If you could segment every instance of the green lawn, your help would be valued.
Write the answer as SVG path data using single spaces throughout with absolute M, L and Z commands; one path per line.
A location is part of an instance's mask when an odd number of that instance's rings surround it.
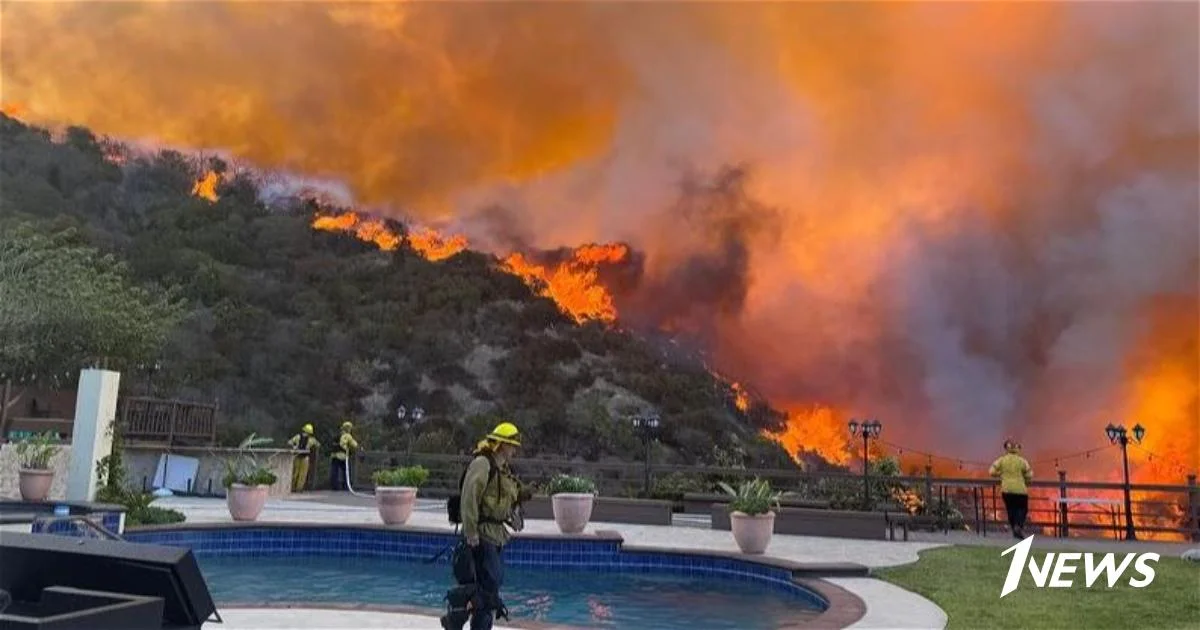
M 1151 566 L 1155 571 L 1154 582 L 1141 589 L 1128 586 L 1128 579 L 1141 577 L 1131 563 L 1114 588 L 1109 589 L 1103 576 L 1091 589 L 1084 587 L 1082 559 L 1072 577 L 1074 588 L 1038 588 L 1026 570 L 1017 589 L 1000 600 L 1000 593 L 1013 555 L 999 556 L 1003 549 L 991 547 L 953 546 L 921 552 L 918 563 L 874 571 L 875 576 L 922 595 L 939 605 L 949 616 L 948 628 L 959 630 L 1025 629 L 1048 630 L 1084 628 L 1141 629 L 1200 629 L 1200 565 L 1165 556 Z M 1046 552 L 1032 552 L 1041 567 Z

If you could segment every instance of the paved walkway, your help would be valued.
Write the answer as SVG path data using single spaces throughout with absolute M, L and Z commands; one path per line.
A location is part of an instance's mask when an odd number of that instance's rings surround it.
M 919 551 L 942 545 L 934 542 L 898 542 L 775 535 L 766 555 L 803 563 L 852 562 L 871 567 L 895 566 L 917 561 Z M 412 615 L 336 610 L 230 609 L 221 613 L 227 624 L 213 627 L 228 630 L 259 628 L 367 628 L 380 627 L 441 629 L 436 619 Z M 946 616 L 940 608 L 925 598 L 885 582 L 871 578 L 837 578 L 829 581 L 853 593 L 866 603 L 866 615 L 851 628 L 916 630 L 945 628 Z M 313 495 L 283 500 L 270 500 L 260 518 L 260 522 L 318 522 L 334 524 L 376 524 L 380 522 L 371 497 Z M 587 530 L 616 530 L 631 545 L 738 552 L 730 532 L 703 529 L 692 523 L 682 527 L 648 526 L 611 523 L 591 523 Z M 191 522 L 229 522 L 230 518 L 224 500 L 173 497 L 159 500 L 154 504 L 183 511 Z M 409 521 L 410 525 L 453 531 L 445 515 L 444 501 L 420 500 Z M 531 533 L 557 533 L 557 526 L 550 520 L 528 520 L 525 530 Z

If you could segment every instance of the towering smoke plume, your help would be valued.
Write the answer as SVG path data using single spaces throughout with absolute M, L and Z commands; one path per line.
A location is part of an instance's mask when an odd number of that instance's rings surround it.
M 979 460 L 993 454 L 1005 434 L 1016 434 L 1035 457 L 1097 445 L 1109 420 L 1149 426 L 1147 448 L 1192 468 L 1198 467 L 1198 127 L 1197 6 L 1193 3 L 230 3 L 207 3 L 10 3 L 3 5 L 3 106 L 34 122 L 86 124 L 104 133 L 226 151 L 268 168 L 345 181 L 360 201 L 435 221 L 471 217 L 492 204 L 509 208 L 519 229 L 492 237 L 544 250 L 586 242 L 625 242 L 645 255 L 641 293 L 625 297 L 630 313 L 702 334 L 720 371 L 748 381 L 775 403 L 794 405 L 798 442 L 841 441 L 843 413 L 878 414 L 892 439 Z M 713 205 L 722 167 L 746 165 L 721 214 L 684 213 L 688 196 Z M 711 174 L 680 200 L 678 181 L 689 171 Z M 1140 451 L 1130 453 L 1146 472 L 1155 470 Z

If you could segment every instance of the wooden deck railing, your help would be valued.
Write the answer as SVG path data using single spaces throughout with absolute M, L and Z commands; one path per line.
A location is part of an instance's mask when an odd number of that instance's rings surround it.
M 126 397 L 121 400 L 121 425 L 125 438 L 170 444 L 179 443 L 215 443 L 217 412 L 217 405 L 138 397 Z

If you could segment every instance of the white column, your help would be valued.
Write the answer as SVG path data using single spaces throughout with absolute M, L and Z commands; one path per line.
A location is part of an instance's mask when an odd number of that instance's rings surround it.
M 96 465 L 99 460 L 112 452 L 112 435 L 111 428 L 115 421 L 120 373 L 105 370 L 86 369 L 81 372 L 78 388 L 66 491 L 66 499 L 72 501 L 94 501 L 98 483 Z

